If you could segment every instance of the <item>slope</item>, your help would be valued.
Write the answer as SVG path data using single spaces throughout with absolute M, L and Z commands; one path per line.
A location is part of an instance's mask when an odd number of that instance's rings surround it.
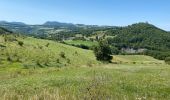
M 119 28 L 115 30 L 114 30 L 109 34 L 116 35 L 116 36 L 112 41 L 112 42 L 121 47 L 125 47 L 142 48 L 146 48 L 152 50 L 169 50 L 170 48 L 170 35 L 169 33 L 154 26 L 150 24 L 146 23 L 138 23 L 125 27 Z
M 22 67 L 27 68 L 34 67 L 32 68 L 39 67 L 55 67 L 74 66 L 78 66 L 85 65 L 92 66 L 92 65 L 97 63 L 97 61 L 96 61 L 92 51 L 86 50 L 66 45 L 56 42 L 48 40 L 38 39 L 30 37 L 20 36 L 8 34 L 9 35 L 0 35 L 0 66 L 6 68 L 4 67 L 11 66 L 13 69 L 14 65 L 16 67 Z

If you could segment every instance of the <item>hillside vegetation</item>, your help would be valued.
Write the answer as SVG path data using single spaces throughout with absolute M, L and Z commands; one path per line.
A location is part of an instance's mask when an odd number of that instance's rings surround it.
M 146 23 L 138 23 L 136 24 L 130 25 L 126 27 L 124 27 L 118 28 L 114 30 L 110 30 L 106 33 L 109 35 L 111 35 L 115 37 L 113 38 L 109 38 L 108 40 L 110 45 L 117 47 L 120 51 L 123 47 L 124 48 L 126 49 L 131 48 L 135 50 L 141 49 L 145 49 L 147 50 L 143 53 L 143 52 L 141 53 L 146 55 L 152 56 L 158 59 L 165 60 L 165 58 L 170 56 L 169 49 L 170 51 L 170 33 L 165 31 L 158 28 L 153 25 Z
M 22 66 L 26 68 L 35 67 L 55 67 L 74 66 L 78 66 L 87 65 L 91 66 L 94 64 L 98 63 L 95 59 L 95 57 L 92 51 L 86 50 L 66 45 L 48 40 L 37 39 L 30 37 L 26 37 L 15 35 L 7 34 L 9 35 L 1 35 L 0 38 L 0 60 L 1 66 L 5 67 L 7 65 L 11 65 L 9 64 L 14 63 L 18 64 L 15 66 Z
M 158 28 L 150 24 L 146 23 L 137 23 L 139 24 L 135 24 L 125 27 L 123 27 L 113 31 L 111 34 L 112 35 L 116 35 L 116 36 L 113 40 L 114 44 L 115 42 L 117 46 L 127 47 L 138 48 L 146 48 L 150 50 L 169 50 L 170 48 L 170 35 L 169 33 Z

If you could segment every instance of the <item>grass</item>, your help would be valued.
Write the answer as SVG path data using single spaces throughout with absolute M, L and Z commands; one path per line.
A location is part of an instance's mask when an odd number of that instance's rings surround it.
M 44 68 L 30 69 L 24 70 L 26 69 L 20 69 L 10 72 L 2 71 L 6 74 L 0 77 L 0 97 L 6 100 L 15 100 L 22 99 L 20 100 L 35 99 L 47 100 L 62 99 L 74 100 L 77 99 L 125 99 L 129 100 L 138 99 L 147 99 L 166 100 L 170 99 L 170 78 L 169 80 L 170 74 L 170 66 L 166 65 L 147 65 L 117 64 L 109 64 L 107 65 L 99 65 L 95 67 L 76 67 L 54 68 Z
M 163 61 L 155 59 L 153 57 L 142 55 L 115 55 L 114 54 L 113 59 L 112 61 L 116 63 L 128 63 L 137 64 L 135 63 L 142 64 L 164 64 L 166 63 L 162 60 Z
M 139 55 L 121 55 L 113 56 L 113 62 L 116 62 L 118 64 L 102 64 L 96 61 L 92 51 L 82 49 L 70 46 L 47 40 L 37 39 L 29 37 L 27 38 L 18 37 L 17 41 L 9 42 L 11 41 L 5 42 L 3 41 L 4 37 L 0 37 L 0 43 L 2 46 L 0 49 L 0 100 L 83 100 L 81 99 L 90 100 L 107 100 L 105 99 L 113 100 L 111 99 L 120 100 L 170 100 L 170 66 L 165 64 L 163 61 L 157 60 L 151 57 Z M 18 41 L 22 41 L 24 43 L 22 46 L 18 45 Z
M 68 40 L 64 42 L 71 45 L 84 45 L 90 47 L 95 46 L 93 45 L 98 45 L 98 42 L 87 41 L 79 40 Z
M 2 36 L 0 36 L 0 44 L 5 46 L 5 48 L 1 48 L 0 46 L 0 61 L 4 67 L 8 65 L 4 65 L 11 62 L 13 63 L 16 62 L 20 63 L 21 66 L 28 67 L 58 67 L 73 66 L 88 65 L 92 65 L 98 63 L 96 60 L 94 55 L 92 51 L 88 50 L 85 50 L 78 48 L 66 45 L 52 41 L 40 39 L 36 39 L 31 37 L 28 37 L 24 38 L 20 37 L 14 38 L 18 41 L 9 41 L 5 42 L 3 41 L 4 37 Z M 22 40 L 23 44 L 22 46 L 17 43 L 21 42 Z M 64 56 L 60 56 L 62 52 Z

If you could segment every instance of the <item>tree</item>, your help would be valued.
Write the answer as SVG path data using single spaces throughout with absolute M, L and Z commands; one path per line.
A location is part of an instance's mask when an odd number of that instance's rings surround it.
M 105 40 L 101 40 L 103 41 L 99 41 L 99 45 L 94 48 L 94 52 L 97 60 L 102 61 L 109 61 L 110 62 L 112 58 L 111 53 L 112 53 L 111 50 L 110 46 L 109 46 L 107 41 Z

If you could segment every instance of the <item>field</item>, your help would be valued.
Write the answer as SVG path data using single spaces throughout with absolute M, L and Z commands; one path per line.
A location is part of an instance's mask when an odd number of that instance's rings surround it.
M 83 99 L 90 100 L 103 100 L 107 99 L 124 100 L 170 100 L 170 66 L 162 62 L 161 64 L 157 64 L 157 60 L 152 58 L 149 60 L 156 63 L 147 63 L 143 64 L 139 63 L 106 64 L 101 64 L 90 66 L 84 65 L 86 66 L 76 66 L 78 67 L 73 66 L 58 68 L 54 67 L 44 68 L 31 68 L 27 69 L 21 68 L 14 68 L 18 63 L 13 63 L 13 69 L 11 69 L 12 65 L 9 67 L 4 68 L 0 68 L 0 98 L 3 100 L 75 100 L 75 99 L 79 100 Z M 140 55 L 132 56 L 123 56 L 121 55 L 117 58 L 125 59 L 129 58 L 128 61 L 132 62 L 135 58 L 138 62 L 140 58 L 142 62 L 146 61 L 151 57 L 145 56 L 138 56 Z
M 124 63 L 135 64 L 162 64 L 166 63 L 162 60 L 163 61 L 155 59 L 153 57 L 142 55 L 115 55 L 114 54 L 113 59 L 112 61 L 116 63 L 122 63 L 126 64 Z

